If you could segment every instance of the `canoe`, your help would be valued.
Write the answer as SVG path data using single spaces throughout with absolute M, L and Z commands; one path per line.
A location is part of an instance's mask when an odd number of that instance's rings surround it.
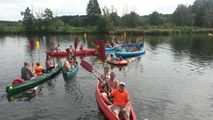
M 101 97 L 100 91 L 98 87 L 98 83 L 97 81 L 96 90 L 96 97 L 97 103 L 101 111 L 102 111 L 104 115 L 107 120 L 118 120 L 114 114 L 109 108 L 102 98 Z M 130 120 L 137 120 L 136 115 L 133 108 L 131 104 L 131 102 L 129 102 L 130 112 Z
M 115 65 L 120 65 L 118 66 L 127 65 L 129 63 L 125 60 L 120 61 L 118 60 L 111 61 L 109 57 L 107 60 L 107 63 Z
M 28 90 L 35 87 L 36 86 L 45 82 L 50 79 L 54 78 L 55 76 L 59 74 L 62 68 L 62 64 L 61 61 L 55 69 L 54 69 L 49 73 L 36 77 L 31 80 L 29 80 L 23 83 L 19 84 L 11 85 L 6 87 L 6 91 L 8 95 L 10 95 L 17 94 L 26 90 Z
M 139 42 L 135 43 L 125 43 L 124 42 L 123 47 L 128 47 L 137 46 L 141 46 L 141 48 L 144 44 L 144 42 Z
M 87 49 L 89 50 L 77 51 L 76 50 L 75 55 L 88 55 L 95 54 L 96 53 L 96 49 Z M 60 52 L 46 52 L 47 55 L 54 56 L 66 56 L 70 54 L 66 51 L 62 51 Z
M 127 47 L 140 46 L 142 47 L 144 44 L 144 42 L 138 42 L 136 43 L 124 43 L 122 46 L 123 47 Z M 111 51 L 115 50 L 116 47 L 119 47 L 122 45 L 118 45 L 114 47 L 108 47 L 104 49 L 107 51 Z
M 112 51 L 116 48 L 114 47 L 107 47 L 106 46 L 105 51 Z
M 135 57 L 140 55 L 145 54 L 146 49 L 143 47 L 142 47 L 140 51 L 132 51 L 128 52 L 120 51 L 116 51 L 115 54 L 117 57 L 121 57 L 125 58 L 130 57 Z
M 71 71 L 67 72 L 62 68 L 62 72 L 64 80 L 68 80 L 72 78 L 78 71 L 79 69 L 78 65 L 76 65 L 75 68 L 74 67 Z

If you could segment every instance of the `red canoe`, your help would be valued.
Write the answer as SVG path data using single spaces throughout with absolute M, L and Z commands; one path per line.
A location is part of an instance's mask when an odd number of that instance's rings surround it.
M 99 83 L 98 81 L 96 88 L 96 95 L 97 103 L 102 111 L 104 115 L 107 120 L 118 120 L 114 114 L 108 107 L 101 97 L 100 94 L 99 88 L 98 87 L 98 83 Z M 129 101 L 130 113 L 130 120 L 137 120 L 136 115 L 130 102 Z
M 122 66 L 123 65 L 127 65 L 129 63 L 125 60 L 120 61 L 118 60 L 110 61 L 110 57 L 109 59 L 108 57 L 107 62 L 110 64 Z
M 90 50 L 77 51 L 76 50 L 75 55 L 88 55 L 95 54 L 96 50 L 97 49 L 88 49 Z M 67 56 L 69 53 L 67 51 L 63 51 L 61 52 L 46 52 L 47 55 L 54 56 Z

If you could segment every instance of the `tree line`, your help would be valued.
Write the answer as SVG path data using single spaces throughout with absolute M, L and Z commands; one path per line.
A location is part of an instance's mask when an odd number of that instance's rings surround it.
M 43 13 L 36 13 L 36 17 L 31 11 L 28 6 L 23 13 L 22 11 L 21 14 L 23 16 L 23 20 L 16 23 L 19 29 L 28 33 L 59 33 L 80 32 L 108 32 L 112 31 L 117 27 L 133 28 L 141 27 L 144 29 L 148 29 L 152 26 L 158 26 L 162 28 L 165 27 L 172 28 L 178 26 L 182 26 L 180 27 L 186 26 L 193 27 L 193 26 L 205 28 L 213 28 L 213 0 L 195 0 L 193 4 L 188 6 L 183 4 L 178 5 L 175 11 L 171 14 L 162 14 L 155 11 L 149 15 L 140 16 L 139 14 L 133 11 L 127 13 L 122 16 L 119 16 L 114 8 L 109 8 L 105 7 L 101 9 L 97 0 L 89 0 L 86 10 L 87 15 L 64 16 L 56 17 L 53 16 L 53 12 L 50 9 L 46 8 Z M 0 28 L 3 26 L 1 21 L 0 23 Z

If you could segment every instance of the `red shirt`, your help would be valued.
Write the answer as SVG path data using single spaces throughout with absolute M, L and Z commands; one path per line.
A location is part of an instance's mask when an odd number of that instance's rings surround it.
M 111 94 L 114 98 L 113 105 L 116 105 L 125 107 L 128 100 L 129 100 L 129 96 L 127 91 L 125 90 L 122 92 L 121 92 L 117 89 L 115 89 Z

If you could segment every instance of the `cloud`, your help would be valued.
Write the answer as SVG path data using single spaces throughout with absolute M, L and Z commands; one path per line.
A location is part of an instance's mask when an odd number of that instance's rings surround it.
M 43 12 L 45 8 L 50 8 L 53 12 L 55 16 L 68 15 L 77 15 L 77 14 L 81 15 L 86 14 L 86 8 L 89 0 L 1 0 L 0 9 L 0 20 L 10 20 L 14 21 L 23 19 L 20 13 L 20 12 L 25 10 L 28 5 L 31 9 L 33 8 L 33 13 L 39 12 Z M 127 12 L 134 11 L 141 15 L 146 15 L 150 14 L 154 11 L 157 11 L 161 13 L 167 14 L 171 14 L 176 8 L 178 4 L 187 4 L 187 5 L 191 4 L 195 1 L 193 0 L 98 0 L 100 7 L 102 8 L 105 6 L 109 7 L 114 6 L 120 16 Z

